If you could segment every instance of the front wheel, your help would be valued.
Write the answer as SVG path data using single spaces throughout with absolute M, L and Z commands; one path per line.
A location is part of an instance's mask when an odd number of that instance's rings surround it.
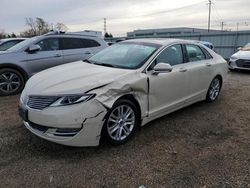
M 210 85 L 208 90 L 206 99 L 208 102 L 212 102 L 216 100 L 218 97 L 221 89 L 222 83 L 221 79 L 219 77 L 215 77 L 212 81 Z
M 124 143 L 130 139 L 133 135 L 134 134 L 139 123 L 139 115 L 138 110 L 134 104 L 129 100 L 123 99 L 121 99 L 116 102 L 110 110 L 107 115 L 105 123 L 103 129 L 103 135 L 109 143 L 116 145 L 119 145 Z

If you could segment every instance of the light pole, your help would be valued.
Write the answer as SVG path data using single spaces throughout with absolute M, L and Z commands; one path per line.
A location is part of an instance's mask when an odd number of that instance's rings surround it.
M 209 1 L 208 6 L 209 4 L 209 9 L 208 22 L 208 33 L 210 31 L 210 27 L 211 17 L 211 9 L 212 1 L 211 0 L 207 0 Z

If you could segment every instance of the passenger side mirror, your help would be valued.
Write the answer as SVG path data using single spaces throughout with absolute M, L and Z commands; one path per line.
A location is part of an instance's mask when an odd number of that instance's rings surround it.
M 164 73 L 171 72 L 173 68 L 170 64 L 166 63 L 160 63 L 156 64 L 156 65 L 153 69 L 153 74 L 157 74 L 156 75 L 160 73 Z
M 41 48 L 39 45 L 31 45 L 27 50 L 28 53 L 34 53 L 42 49 Z

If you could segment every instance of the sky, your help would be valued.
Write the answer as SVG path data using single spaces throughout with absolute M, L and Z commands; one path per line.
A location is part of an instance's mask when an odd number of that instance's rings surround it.
M 68 27 L 70 31 L 94 30 L 103 31 L 103 18 L 107 18 L 107 31 L 111 33 L 115 36 L 126 36 L 127 32 L 139 29 L 167 28 L 172 27 L 184 27 L 207 28 L 208 12 L 208 0 L 11 0 L 1 0 L 0 23 L 0 30 L 10 33 L 13 32 L 18 33 L 26 29 L 25 22 L 25 17 L 41 17 L 46 21 L 54 24 L 58 22 L 62 22 Z M 224 29 L 236 30 L 237 23 L 239 23 L 239 29 L 242 30 L 250 29 L 250 15 L 249 11 L 250 5 L 250 0 L 212 0 L 211 25 L 211 29 L 221 29 L 221 22 L 224 22 Z

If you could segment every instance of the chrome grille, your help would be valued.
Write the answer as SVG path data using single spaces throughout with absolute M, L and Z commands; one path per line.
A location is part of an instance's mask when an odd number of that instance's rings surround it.
M 246 68 L 250 68 L 250 60 L 242 59 L 240 59 L 236 61 L 237 66 L 240 67 Z
M 42 96 L 29 96 L 28 100 L 27 105 L 29 108 L 38 110 L 42 110 L 49 106 L 59 98 L 60 97 Z

